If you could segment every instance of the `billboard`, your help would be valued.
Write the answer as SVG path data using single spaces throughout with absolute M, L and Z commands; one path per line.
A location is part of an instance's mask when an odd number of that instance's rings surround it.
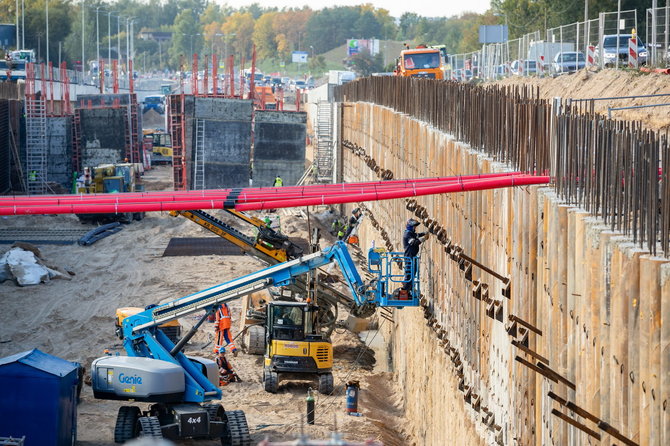
M 379 53 L 379 39 L 347 39 L 347 55 L 348 57 L 366 50 L 373 56 Z
M 308 59 L 308 52 L 300 51 L 294 51 L 292 54 L 292 62 L 295 63 L 307 63 Z
M 16 48 L 16 26 L 13 24 L 0 24 L 0 47 L 4 49 Z
M 498 43 L 504 42 L 508 40 L 508 29 L 507 25 L 483 25 L 479 27 L 479 43 L 483 44 Z

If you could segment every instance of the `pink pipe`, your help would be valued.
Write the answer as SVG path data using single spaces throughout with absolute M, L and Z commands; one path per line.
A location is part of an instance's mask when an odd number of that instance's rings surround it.
M 367 193 L 355 196 L 349 195 L 324 195 L 316 197 L 286 200 L 271 200 L 267 202 L 244 203 L 235 205 L 235 209 L 240 211 L 309 206 L 314 205 L 349 203 L 363 201 L 375 201 L 438 194 L 480 190 L 507 187 L 550 183 L 550 176 L 525 176 L 520 177 L 473 180 L 456 184 L 450 184 Z M 179 210 L 204 209 L 222 209 L 224 205 L 224 200 L 197 200 L 199 201 L 136 203 L 94 204 L 67 204 L 44 206 L 29 205 L 19 203 L 12 206 L 0 206 L 0 215 L 62 214 L 95 213 L 148 212 Z
M 47 196 L 14 196 L 0 200 L 0 206 L 12 206 L 18 203 L 36 205 L 60 205 L 84 203 L 90 204 L 139 203 L 149 203 L 157 200 L 166 201 L 188 201 L 208 199 L 221 200 L 230 198 L 231 190 L 205 190 L 168 194 L 151 192 L 139 193 L 65 195 Z M 367 193 L 400 188 L 423 187 L 448 183 L 459 183 L 463 181 L 471 181 L 471 177 L 479 180 L 480 176 L 473 175 L 466 177 L 453 177 L 446 181 L 427 181 L 419 182 L 405 181 L 401 183 L 383 184 L 374 183 L 366 186 L 352 186 L 348 184 L 337 184 L 320 191 L 302 188 L 293 190 L 286 188 L 267 188 L 262 191 L 248 193 L 246 189 L 241 189 L 240 193 L 234 197 L 237 203 L 275 199 L 306 198 L 323 195 L 324 193 L 335 194 L 356 194 Z M 501 174 L 494 177 L 484 177 L 493 178 L 501 177 Z M 508 174 L 503 178 L 510 178 Z
M 0 203 L 0 206 L 14 206 L 18 205 L 39 206 L 75 205 L 79 204 L 94 205 L 108 205 L 153 203 L 157 201 L 166 202 L 189 202 L 207 200 L 230 200 L 229 194 L 222 194 L 214 193 L 207 195 L 172 197 L 173 196 L 155 197 L 148 193 L 143 196 L 130 196 L 123 194 L 82 195 L 75 198 L 64 199 L 57 196 L 41 200 L 37 199 L 28 199 L 24 197 L 16 197 L 13 201 Z M 292 194 L 280 193 L 282 188 L 273 188 L 274 194 L 268 194 L 262 195 L 258 193 L 251 197 L 244 194 L 236 196 L 232 203 L 237 204 L 261 201 L 265 202 L 277 200 L 299 199 L 324 196 L 323 193 L 300 194 L 296 192 Z M 397 190 L 401 188 L 348 188 L 336 193 L 329 191 L 328 195 L 333 196 L 350 195 L 357 196 L 368 193 L 378 193 L 391 190 Z M 440 183 L 423 183 L 418 186 L 414 184 L 402 189 L 419 188 L 449 184 L 460 184 L 464 181 L 451 181 Z M 527 176 L 505 177 L 506 178 L 522 178 Z M 468 180 L 472 181 L 484 181 L 482 180 Z
M 240 189 L 241 193 L 251 196 L 256 192 L 263 192 L 263 198 L 268 193 L 274 193 L 278 194 L 295 192 L 300 193 L 316 191 L 322 192 L 331 191 L 347 191 L 351 188 L 360 187 L 409 187 L 415 184 L 434 183 L 440 183 L 451 181 L 515 176 L 524 174 L 517 172 L 507 173 L 484 174 L 448 177 L 439 177 L 408 180 L 395 180 L 372 182 L 344 183 L 321 185 L 296 186 L 249 188 Z M 209 198 L 219 197 L 223 198 L 234 189 L 214 189 L 194 191 L 160 191 L 114 194 L 119 196 L 130 197 L 155 197 L 164 196 L 168 197 Z M 26 201 L 33 200 L 41 204 L 54 200 L 60 203 L 72 203 L 86 201 L 94 197 L 110 198 L 110 194 L 71 194 L 67 195 L 14 196 L 0 196 L 0 206 L 5 202 L 13 202 L 18 198 Z M 73 200 L 68 202 L 61 200 Z

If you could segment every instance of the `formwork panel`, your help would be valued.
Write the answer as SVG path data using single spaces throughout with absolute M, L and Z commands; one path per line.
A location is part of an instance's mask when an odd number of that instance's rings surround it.
M 104 109 L 81 109 L 81 141 L 80 145 L 82 153 L 82 167 L 93 167 L 102 164 L 117 163 L 123 160 L 126 144 L 124 131 L 119 131 L 126 128 L 127 113 L 126 109 L 102 108 Z
M 187 100 L 185 111 L 187 117 L 186 142 L 185 152 L 190 164 L 188 182 L 192 189 L 195 167 L 197 136 L 196 128 L 198 120 L 204 120 L 204 180 L 205 188 L 239 187 L 249 186 L 252 135 L 251 137 L 252 105 L 251 101 L 234 99 L 218 98 L 207 98 L 195 97 L 193 103 Z
M 72 133 L 71 129 L 72 121 L 72 117 L 51 117 L 47 119 L 47 134 L 48 150 L 47 165 L 48 173 L 47 177 L 51 181 L 56 182 L 66 187 L 71 186 L 72 174 Z
M 277 175 L 281 176 L 285 185 L 295 185 L 303 174 L 305 169 L 306 112 L 257 111 L 255 115 L 254 136 L 254 163 L 253 170 L 254 186 L 272 186 Z
M 10 162 L 11 158 L 10 151 L 9 113 L 9 100 L 0 100 L 0 135 L 2 135 L 0 138 L 0 193 L 8 193 L 11 187 L 10 180 Z

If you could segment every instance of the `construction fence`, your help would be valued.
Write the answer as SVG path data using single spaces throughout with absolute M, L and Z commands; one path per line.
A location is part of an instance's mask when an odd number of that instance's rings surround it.
M 489 80 L 497 79 L 513 75 L 524 76 L 544 76 L 560 74 L 573 71 L 586 67 L 636 68 L 643 65 L 654 67 L 670 67 L 670 7 L 649 8 L 646 13 L 646 29 L 639 29 L 637 10 L 629 10 L 599 13 L 598 18 L 547 29 L 545 33 L 538 31 L 526 34 L 519 38 L 498 43 L 483 45 L 481 50 L 469 53 L 450 55 L 447 65 L 447 78 L 459 81 L 467 81 L 474 77 Z M 554 63 L 564 61 L 557 54 L 577 52 L 578 64 L 570 64 L 569 69 L 562 68 Z M 629 56 L 629 40 L 631 33 L 638 37 L 638 47 L 633 56 Z

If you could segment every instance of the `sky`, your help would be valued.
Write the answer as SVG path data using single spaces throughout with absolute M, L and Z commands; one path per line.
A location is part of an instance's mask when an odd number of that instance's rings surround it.
M 368 1 L 356 0 L 235 0 L 223 1 L 231 6 L 238 7 L 257 3 L 264 7 L 300 7 L 307 5 L 315 11 L 326 7 L 341 6 L 353 6 L 371 2 L 377 8 L 383 8 L 389 10 L 391 16 L 398 18 L 405 12 L 412 12 L 425 17 L 448 17 L 467 12 L 483 13 L 490 8 L 490 0 L 471 0 L 467 1 L 441 0 L 385 0 L 372 0 Z

